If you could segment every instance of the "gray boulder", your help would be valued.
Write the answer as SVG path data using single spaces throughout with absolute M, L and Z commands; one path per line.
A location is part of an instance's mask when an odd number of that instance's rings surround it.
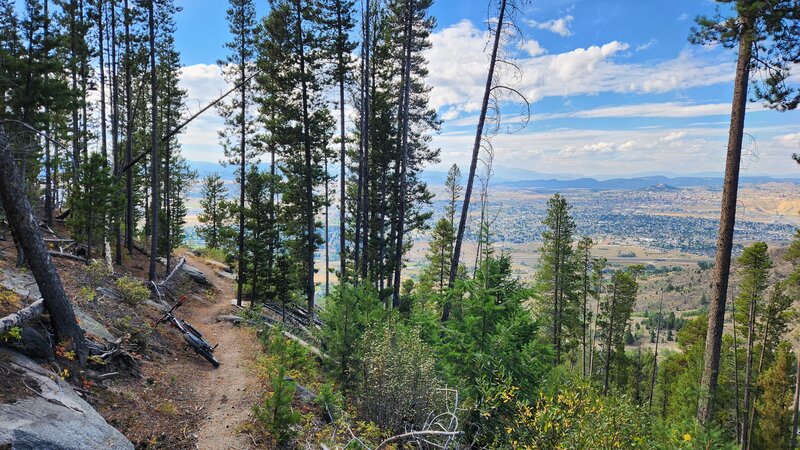
M 0 366 L 7 366 L 14 377 L 18 377 L 30 394 L 17 399 L 14 403 L 0 404 L 0 448 L 26 450 L 51 449 L 55 450 L 92 449 L 133 450 L 133 446 L 127 438 L 111 426 L 64 381 L 50 379 L 51 373 L 45 370 L 23 355 L 4 349 L 0 349 Z
M 203 286 L 210 285 L 204 273 L 195 267 L 188 264 L 183 264 L 180 269 L 191 279 L 197 283 Z
M 28 356 L 36 359 L 53 360 L 54 357 L 52 349 L 47 339 L 34 329 L 28 326 L 22 326 L 20 332 L 20 340 L 11 339 L 7 341 L 0 340 L 0 345 L 12 348 Z

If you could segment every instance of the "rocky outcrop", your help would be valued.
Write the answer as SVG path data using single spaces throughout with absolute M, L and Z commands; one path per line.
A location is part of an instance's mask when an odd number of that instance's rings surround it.
M 112 427 L 66 383 L 21 354 L 5 349 L 0 349 L 0 369 L 8 373 L 3 380 L 4 395 L 0 399 L 0 448 L 27 450 L 40 449 L 67 450 L 88 449 L 134 450 L 133 446 L 126 437 Z

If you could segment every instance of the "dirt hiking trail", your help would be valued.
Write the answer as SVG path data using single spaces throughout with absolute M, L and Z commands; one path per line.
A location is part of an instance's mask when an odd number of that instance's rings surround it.
M 235 298 L 235 287 L 231 281 L 220 276 L 200 258 L 187 254 L 187 262 L 203 272 L 217 290 L 212 303 L 203 305 L 197 302 L 188 302 L 178 313 L 179 317 L 184 318 L 197 328 L 212 345 L 219 344 L 213 353 L 221 365 L 216 370 L 198 356 L 202 369 L 187 367 L 186 377 L 196 380 L 194 395 L 206 414 L 197 431 L 197 448 L 204 450 L 250 449 L 254 448 L 252 439 L 246 434 L 239 433 L 239 427 L 252 413 L 253 406 L 260 400 L 259 395 L 258 379 L 254 374 L 254 359 L 259 351 L 259 344 L 253 329 L 233 326 L 228 322 L 215 322 L 216 315 L 231 313 L 230 299 Z

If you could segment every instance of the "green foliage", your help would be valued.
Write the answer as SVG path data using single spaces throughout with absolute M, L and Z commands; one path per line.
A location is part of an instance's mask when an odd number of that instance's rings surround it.
M 9 328 L 11 329 L 0 335 L 0 339 L 4 342 L 14 341 L 18 341 L 22 339 L 21 336 L 21 328 L 17 326 Z
M 284 338 L 280 330 L 272 329 L 262 334 L 261 339 L 267 359 L 261 366 L 267 372 L 266 377 L 269 382 L 271 391 L 260 405 L 255 405 L 253 409 L 255 418 L 273 437 L 280 445 L 287 444 L 296 434 L 295 426 L 302 420 L 300 414 L 292 408 L 292 403 L 296 387 L 295 380 L 299 374 L 304 373 L 308 375 L 311 371 L 310 366 L 311 360 L 306 349 L 295 342 Z
M 755 402 L 756 418 L 756 430 L 753 436 L 753 447 L 769 449 L 789 448 L 790 433 L 786 430 L 791 430 L 793 401 L 794 360 L 789 344 L 784 344 L 778 348 L 774 363 L 759 377 L 758 384 L 760 394 Z
M 558 193 L 548 200 L 547 215 L 543 221 L 546 230 L 542 232 L 542 242 L 540 266 L 537 276 L 539 290 L 542 294 L 540 308 L 541 316 L 545 324 L 550 328 L 551 342 L 555 349 L 555 365 L 560 364 L 562 352 L 567 353 L 578 342 L 573 338 L 582 336 L 583 329 L 577 295 L 578 267 L 577 262 L 573 256 L 573 236 L 575 229 L 575 223 L 570 213 L 571 207 L 565 198 Z
M 138 278 L 133 276 L 126 275 L 117 279 L 115 282 L 116 287 L 123 300 L 130 305 L 138 304 L 149 298 L 150 292 L 142 281 Z
M 513 422 L 505 429 L 500 442 L 504 444 L 511 443 L 516 447 L 545 448 L 607 448 L 646 449 L 655 448 L 654 435 L 650 422 L 644 411 L 632 405 L 626 396 L 604 396 L 585 382 L 568 376 L 564 377 L 554 374 L 543 391 L 530 406 L 524 402 L 516 402 L 515 406 L 518 411 Z
M 112 174 L 110 167 L 100 153 L 91 153 L 88 160 L 84 161 L 80 167 L 82 189 L 74 191 L 68 198 L 68 204 L 71 212 L 67 220 L 67 224 L 74 238 L 85 243 L 87 248 L 87 256 L 91 258 L 93 249 L 102 247 L 104 237 L 110 234 L 110 223 L 106 218 L 116 213 L 120 206 L 117 191 L 117 182 Z
M 506 254 L 495 258 L 489 252 L 473 279 L 464 281 L 461 288 L 464 294 L 461 318 L 448 321 L 442 340 L 441 349 L 445 374 L 449 384 L 457 386 L 469 411 L 464 429 L 469 433 L 475 433 L 474 439 L 482 445 L 488 445 L 494 435 L 503 432 L 503 426 L 513 413 L 501 400 L 503 392 L 518 391 L 530 396 L 535 395 L 540 381 L 550 365 L 551 350 L 539 341 L 539 329 L 523 302 L 530 299 L 531 291 L 522 287 L 511 275 L 511 260 Z
M 296 385 L 294 381 L 286 378 L 286 368 L 280 365 L 270 380 L 272 391 L 265 399 L 261 405 L 256 405 L 253 410 L 256 420 L 263 425 L 279 444 L 285 444 L 297 433 L 292 427 L 299 423 L 301 418 L 299 413 L 293 410 L 292 401 Z
M 106 262 L 96 259 L 92 259 L 84 269 L 83 273 L 88 281 L 90 290 L 94 290 L 102 284 L 104 280 L 112 274 Z
M 329 367 L 346 396 L 353 389 L 359 379 L 359 370 L 363 357 L 363 348 L 360 344 L 367 330 L 384 321 L 387 313 L 374 287 L 369 284 L 363 284 L 357 287 L 344 284 L 336 287 L 326 301 L 326 307 L 320 315 L 323 325 L 320 336 L 325 346 L 325 351 L 334 361 Z
M 229 222 L 233 213 L 233 207 L 227 200 L 228 191 L 220 176 L 215 173 L 206 176 L 202 181 L 200 205 L 203 213 L 198 214 L 197 219 L 202 225 L 197 227 L 197 234 L 204 239 L 208 251 L 221 252 L 227 241 L 234 236 Z
M 396 433 L 404 432 L 409 426 L 417 430 L 434 410 L 434 398 L 440 385 L 436 375 L 434 354 L 431 348 L 420 339 L 420 333 L 417 328 L 404 325 L 391 317 L 387 322 L 369 329 L 361 341 L 363 357 L 361 365 L 363 373 L 352 396 L 355 400 L 355 405 L 361 419 L 374 421 L 381 429 Z

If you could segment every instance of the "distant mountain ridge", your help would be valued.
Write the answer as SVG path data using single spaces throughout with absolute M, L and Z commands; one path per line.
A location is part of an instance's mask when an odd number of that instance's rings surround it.
M 722 189 L 723 177 L 681 177 L 649 176 L 647 177 L 625 178 L 616 178 L 602 181 L 592 178 L 584 177 L 571 180 L 539 179 L 496 183 L 497 186 L 515 189 L 531 189 L 554 190 L 576 189 L 599 190 L 671 190 L 677 188 L 704 187 Z M 761 184 L 778 182 L 800 184 L 800 178 L 774 178 L 766 176 L 745 176 L 740 178 L 740 184 Z

